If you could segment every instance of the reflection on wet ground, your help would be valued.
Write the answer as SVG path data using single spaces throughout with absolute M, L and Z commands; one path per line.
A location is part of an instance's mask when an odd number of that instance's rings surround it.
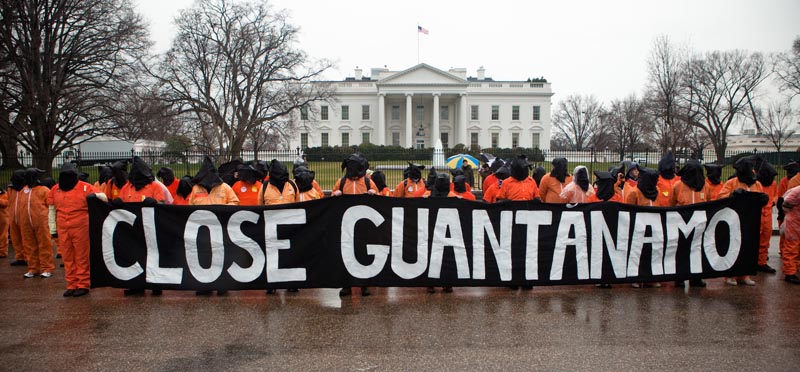
M 708 289 L 676 288 L 669 282 L 661 288 L 637 289 L 619 285 L 609 290 L 589 286 L 539 287 L 526 291 L 497 288 L 456 288 L 454 293 L 427 294 L 424 288 L 374 288 L 372 296 L 340 298 L 334 289 L 303 290 L 295 294 L 280 291 L 272 296 L 260 291 L 232 292 L 225 296 L 196 297 L 193 292 L 166 291 L 162 297 L 124 297 L 120 289 L 97 289 L 84 298 L 63 298 L 63 269 L 50 279 L 22 279 L 23 268 L 9 267 L 7 258 L 0 261 L 0 310 L 5 315 L 0 322 L 0 352 L 3 370 L 72 370 L 79 371 L 138 370 L 337 370 L 366 371 L 403 370 L 500 370 L 729 371 L 748 370 L 797 371 L 800 365 L 800 287 L 784 283 L 782 275 L 758 275 L 756 287 L 728 287 L 719 279 L 710 279 Z M 770 264 L 778 268 L 777 239 L 773 239 Z

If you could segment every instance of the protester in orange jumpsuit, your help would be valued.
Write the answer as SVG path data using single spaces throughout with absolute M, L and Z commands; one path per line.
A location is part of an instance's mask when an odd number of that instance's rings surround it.
M 258 205 L 259 193 L 263 185 L 260 180 L 264 177 L 255 168 L 249 165 L 246 165 L 238 170 L 237 174 L 238 180 L 233 184 L 232 189 L 239 199 L 239 205 L 250 206 Z
M 111 167 L 102 165 L 98 167 L 98 180 L 94 183 L 94 187 L 99 191 L 105 193 L 105 189 L 107 186 L 108 181 L 112 178 L 112 172 Z
M 436 174 L 436 177 L 432 189 L 427 191 L 423 197 L 428 198 L 438 198 L 457 197 L 455 193 L 451 189 L 450 175 L 444 172 Z M 446 286 L 442 288 L 444 293 L 452 293 L 452 287 Z M 431 286 L 427 288 L 427 293 L 435 293 L 435 287 Z M 462 174 L 460 177 L 464 177 Z
M 687 161 L 683 168 L 678 172 L 680 180 L 675 183 L 670 193 L 669 206 L 682 206 L 711 201 L 711 189 L 707 184 L 703 173 L 703 169 L 699 161 L 693 159 Z M 691 287 L 706 287 L 705 281 L 701 279 L 691 279 L 689 283 Z M 675 287 L 685 287 L 685 281 L 675 281 Z
M 8 256 L 8 244 L 9 222 L 8 212 L 7 211 L 9 202 L 8 201 L 8 193 L 4 190 L 0 189 L 0 258 L 4 258 Z
M 343 160 L 341 167 L 345 173 L 344 177 L 336 182 L 333 188 L 332 196 L 340 196 L 344 194 L 351 195 L 365 194 L 374 195 L 378 192 L 376 185 L 369 178 L 366 174 L 369 164 L 366 158 L 362 154 L 354 153 Z M 347 296 L 351 295 L 352 291 L 350 287 L 340 289 L 339 296 Z M 368 286 L 361 286 L 361 292 L 362 296 L 369 296 L 370 292 Z
M 25 186 L 25 181 L 24 177 L 25 171 L 21 169 L 13 171 L 7 191 L 9 205 L 6 211 L 9 224 L 9 235 L 11 240 L 11 244 L 15 252 L 15 260 L 9 264 L 12 266 L 27 266 L 27 257 L 22 240 L 22 236 L 20 228 L 22 208 L 19 196 L 22 190 Z
M 664 204 L 658 204 L 662 201 L 658 198 L 659 194 L 657 186 L 659 175 L 656 170 L 640 167 L 637 185 L 626 191 L 624 200 L 625 204 L 640 206 L 659 207 L 668 206 Z M 631 287 L 638 288 L 661 287 L 660 283 L 633 283 Z
M 680 177 L 676 176 L 676 163 L 672 152 L 668 151 L 659 162 L 659 177 L 657 187 L 659 194 L 659 204 L 663 206 L 669 205 L 669 201 L 670 193 L 675 183 L 679 181 Z
M 57 185 L 53 187 L 48 195 L 47 200 L 48 205 L 54 206 L 57 212 L 57 226 L 59 245 L 64 263 L 67 290 L 63 293 L 63 297 L 79 297 L 89 293 L 90 284 L 89 243 L 89 221 L 87 197 L 98 193 L 97 189 L 92 185 L 79 179 L 78 171 L 75 165 L 67 163 L 61 169 Z M 101 198 L 105 198 L 104 194 Z
M 543 176 L 540 183 L 541 185 L 539 189 L 540 196 L 543 202 L 548 203 L 558 203 L 562 204 L 567 203 L 566 199 L 561 197 L 561 193 L 566 186 L 571 182 L 572 178 L 567 171 L 567 158 L 556 158 L 552 160 L 553 168 L 550 173 Z
M 508 165 L 504 165 L 496 170 L 494 174 L 494 182 L 487 184 L 483 192 L 483 200 L 488 203 L 493 203 L 497 202 L 497 196 L 503 183 L 511 176 L 511 172 Z
M 378 195 L 383 196 L 393 196 L 391 188 L 390 190 L 386 183 L 386 178 L 385 174 L 381 171 L 374 171 L 370 176 L 371 180 L 374 181 L 378 190 Z M 297 184 L 297 177 L 295 181 Z
M 507 164 L 503 159 L 491 157 L 493 158 L 487 163 L 488 165 L 489 172 L 483 179 L 482 190 L 486 190 L 491 184 L 497 182 L 497 178 L 495 173 L 502 167 Z
M 774 180 L 778 173 L 770 163 L 765 160 L 760 163 L 757 173 L 757 179 L 762 184 L 763 192 L 769 196 L 769 202 L 762 208 L 760 238 L 757 270 L 760 272 L 771 273 L 776 273 L 776 270 L 768 265 L 768 250 L 769 250 L 773 224 L 772 213 L 773 207 L 777 201 L 777 185 Z
M 784 199 L 782 205 L 785 212 L 785 220 L 781 228 L 783 240 L 781 247 L 782 269 L 785 282 L 793 284 L 800 284 L 800 279 L 798 276 L 798 264 L 800 264 L 800 206 L 800 187 L 794 187 L 786 192 L 783 196 Z
M 425 188 L 425 183 L 422 179 L 422 171 L 426 166 L 409 162 L 407 167 L 404 173 L 407 173 L 407 177 L 394 188 L 394 197 L 403 198 L 408 198 L 415 197 L 414 195 L 420 190 Z
M 451 179 L 455 180 L 454 179 L 459 176 L 465 176 L 465 179 L 468 179 L 463 169 L 464 168 L 457 168 L 455 169 L 451 169 L 450 172 Z M 464 183 L 467 192 L 471 192 L 471 187 L 468 183 Z M 455 184 L 452 182 L 450 182 L 451 191 L 454 191 Z
M 161 180 L 162 184 L 167 188 L 171 195 L 174 200 L 177 196 L 177 189 L 179 185 L 179 181 L 175 177 L 174 172 L 171 168 L 167 167 L 161 167 L 157 173 L 157 177 Z
M 454 197 L 467 200 L 475 201 L 476 199 L 475 195 L 470 191 L 468 190 L 467 175 L 461 175 L 454 177 L 452 193 Z
M 540 187 L 541 190 L 541 180 L 546 174 L 547 173 L 545 169 L 541 166 L 536 166 L 533 171 L 531 176 L 537 184 L 537 187 Z
M 723 186 L 719 195 L 719 199 L 733 196 L 737 194 L 746 191 L 762 193 L 762 204 L 766 206 L 769 202 L 769 196 L 763 193 L 763 187 L 757 179 L 754 169 L 754 163 L 753 159 L 747 158 L 741 158 L 732 165 L 736 172 L 735 177 L 728 180 Z M 752 286 L 756 284 L 749 276 L 743 276 L 735 278 L 726 278 L 725 283 L 729 285 L 733 285 L 742 284 Z
M 189 197 L 189 205 L 239 205 L 238 198 L 230 186 L 223 182 L 216 167 L 208 156 L 206 156 L 199 171 L 195 176 L 192 183 L 194 184 L 192 191 Z
M 273 158 L 270 165 L 269 181 L 263 184 L 261 191 L 258 195 L 258 205 L 277 205 L 297 202 L 299 190 L 294 181 L 290 180 L 287 168 L 283 163 Z
M 54 269 L 53 254 L 53 249 L 48 221 L 48 207 L 46 203 L 47 194 L 51 191 L 46 187 L 40 184 L 39 177 L 44 171 L 34 168 L 30 168 L 25 171 L 25 187 L 19 195 L 18 200 L 20 230 L 22 237 L 22 244 L 26 253 L 28 270 L 24 277 L 28 279 L 40 274 L 43 278 L 50 278 Z
M 434 166 L 429 169 L 429 173 L 425 182 L 425 188 L 419 189 L 414 193 L 414 197 L 425 197 L 429 196 L 434 189 L 436 179 L 438 174 Z
M 178 187 L 176 190 L 176 196 L 174 199 L 173 205 L 189 205 L 189 197 L 191 194 L 193 186 L 192 181 L 192 177 L 188 176 L 183 176 L 178 182 Z
M 128 178 L 128 183 L 119 191 L 118 198 L 124 203 L 139 203 L 146 202 L 150 205 L 165 201 L 165 196 L 161 186 L 155 183 L 155 178 L 149 165 L 144 162 L 141 158 L 135 155 Z M 149 198 L 153 200 L 145 200 Z
M 584 203 L 588 202 L 591 196 L 595 194 L 594 188 L 590 185 L 590 181 L 588 175 L 588 171 L 585 166 L 578 166 L 574 168 L 572 180 L 564 189 L 561 193 L 561 197 L 567 200 L 567 203 L 573 204 L 578 203 Z
M 706 171 L 706 184 L 709 188 L 710 195 L 709 200 L 717 200 L 720 192 L 723 185 L 721 181 L 721 172 L 724 165 L 710 164 L 703 164 Z
M 608 201 L 623 203 L 623 200 L 620 194 L 616 192 L 617 187 L 616 187 L 619 177 L 614 177 L 614 173 L 610 172 L 596 171 L 594 172 L 595 178 L 595 182 L 597 189 L 588 198 L 586 202 L 590 203 Z M 610 285 L 606 284 L 600 286 L 605 288 L 606 286 L 610 287 Z
M 106 184 L 105 190 L 100 190 L 106 194 L 109 200 L 113 200 L 120 197 L 120 192 L 127 183 L 128 177 L 127 168 L 128 170 L 128 165 L 127 161 L 118 161 L 113 163 L 111 167 L 112 176 Z
M 800 164 L 792 160 L 782 167 L 786 172 L 786 176 L 782 178 L 778 185 L 776 195 L 776 204 L 778 211 L 778 215 L 777 220 L 780 226 L 784 221 L 784 211 L 782 207 L 783 200 L 783 196 L 788 190 L 789 181 L 800 171 Z
M 298 167 L 295 173 L 295 177 L 294 181 L 298 188 L 298 201 L 300 202 L 314 200 L 323 198 L 325 196 L 314 188 L 314 183 L 315 172 L 303 167 Z M 381 186 L 375 176 L 382 176 L 382 172 L 375 172 L 372 178 L 376 183 L 377 188 Z M 385 177 L 382 181 L 383 190 L 388 192 L 388 188 L 385 184 Z
M 304 157 L 295 159 L 292 166 L 292 172 L 293 178 L 296 178 L 298 172 L 311 170 L 308 163 L 305 159 L 305 155 L 302 156 Z M 321 197 L 325 195 L 321 187 L 316 180 L 313 180 L 312 185 L 313 188 Z M 267 180 L 269 178 L 267 175 Z
M 539 189 L 533 179 L 529 176 L 529 172 L 532 165 L 523 154 L 511 161 L 510 170 L 511 176 L 503 182 L 497 195 L 497 201 L 508 200 L 514 201 L 519 200 L 533 200 L 539 198 Z

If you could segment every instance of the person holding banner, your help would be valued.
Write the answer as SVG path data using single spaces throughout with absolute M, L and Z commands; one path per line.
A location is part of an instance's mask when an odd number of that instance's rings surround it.
M 585 166 L 578 166 L 574 168 L 572 180 L 564 189 L 561 193 L 561 197 L 567 200 L 567 203 L 572 204 L 589 202 L 590 198 L 595 194 L 595 189 L 591 187 L 588 175 L 588 171 Z
M 540 183 L 539 192 L 542 201 L 546 203 L 552 203 L 563 204 L 567 203 L 567 199 L 560 197 L 563 190 L 572 180 L 572 178 L 567 171 L 568 162 L 566 158 L 556 158 L 552 160 L 553 167 L 550 173 L 543 176 Z
M 376 170 L 369 176 L 375 183 L 378 190 L 378 195 L 390 197 L 393 196 L 391 188 L 390 190 L 386 183 L 386 177 L 384 173 L 380 170 Z M 312 176 L 313 178 L 313 171 Z
M 504 181 L 497 195 L 497 200 L 532 200 L 539 199 L 539 189 L 533 179 L 529 176 L 529 172 L 532 165 L 527 159 L 525 155 L 522 155 L 511 161 L 510 168 L 511 177 Z
M 660 205 L 665 206 L 669 205 L 669 200 L 671 191 L 676 182 L 680 181 L 680 177 L 676 175 L 676 163 L 672 151 L 668 151 L 659 162 L 658 167 L 659 176 L 657 186 L 659 193 L 658 197 Z
M 189 205 L 189 197 L 191 194 L 193 186 L 192 183 L 192 176 L 183 176 L 178 182 L 178 186 L 176 190 L 176 195 L 174 199 L 173 205 Z
M 466 175 L 459 175 L 454 177 L 453 184 L 453 188 L 452 192 L 456 198 L 468 200 L 475 201 L 476 199 L 475 195 L 468 189 L 468 184 Z
M 233 184 L 232 189 L 236 194 L 241 205 L 252 206 L 258 205 L 259 192 L 262 187 L 262 182 L 258 181 L 263 177 L 255 168 L 250 165 L 245 165 L 237 171 L 238 180 Z
M 128 175 L 127 171 L 128 165 L 127 161 L 118 161 L 112 164 L 111 169 L 112 176 L 107 182 L 104 190 L 101 190 L 108 196 L 109 200 L 113 200 L 119 197 L 121 189 L 128 183 Z
M 98 167 L 98 180 L 94 183 L 94 187 L 99 191 L 104 192 L 108 182 L 112 177 L 112 169 L 108 166 L 102 165 Z
M 757 172 L 757 178 L 763 189 L 763 191 L 769 198 L 769 202 L 762 208 L 761 221 L 760 239 L 757 271 L 767 273 L 776 273 L 775 269 L 768 265 L 768 253 L 772 231 L 773 220 L 772 217 L 772 210 L 777 201 L 777 185 L 774 180 L 778 173 L 771 164 L 765 160 L 763 160 Z
M 239 199 L 233 191 L 231 187 L 224 182 L 220 176 L 218 171 L 211 160 L 210 157 L 206 156 L 200 169 L 193 179 L 193 186 L 192 191 L 189 197 L 189 205 L 239 205 Z
M 298 188 L 298 202 L 314 200 L 323 198 L 324 194 L 320 192 L 314 187 L 315 182 L 315 172 L 307 169 L 306 167 L 299 167 L 293 170 L 295 177 L 294 181 Z M 384 190 L 388 192 L 388 189 L 383 182 Z M 376 180 L 376 186 L 380 186 Z
M 679 180 L 674 184 L 670 193 L 669 206 L 681 206 L 710 201 L 711 194 L 711 190 L 706 182 L 700 162 L 693 159 L 687 161 L 683 168 L 678 172 Z M 701 279 L 691 279 L 688 284 L 692 287 L 707 287 L 706 283 Z M 675 287 L 685 287 L 684 281 L 675 281 Z
M 487 184 L 487 185 L 483 192 L 483 200 L 488 203 L 493 203 L 497 202 L 497 196 L 503 183 L 511 176 L 511 172 L 509 167 L 506 163 L 493 173 L 493 182 Z M 497 159 L 496 162 L 501 160 Z
M 433 187 L 433 189 L 428 191 L 423 197 L 428 198 L 439 198 L 456 197 L 456 195 L 451 189 L 450 175 L 446 173 L 438 173 L 436 176 Z M 443 293 L 452 293 L 452 287 L 447 287 L 443 287 Z M 435 293 L 435 287 L 431 286 L 427 288 L 427 293 Z
M 292 174 L 294 178 L 297 178 L 297 175 L 301 172 L 310 170 L 309 165 L 305 158 L 304 154 L 303 157 L 299 157 L 294 160 L 292 167 Z M 316 180 L 312 179 L 312 187 L 320 197 L 324 197 L 324 193 L 321 187 Z M 314 173 L 312 170 L 312 174 Z
M 665 204 L 659 204 L 661 200 L 657 198 L 659 193 L 657 187 L 659 175 L 655 170 L 642 167 L 640 170 L 637 185 L 629 189 L 625 194 L 624 200 L 626 204 L 641 206 L 668 206 Z
M 288 171 L 285 165 L 280 161 L 273 159 L 270 164 L 269 181 L 263 184 L 257 199 L 258 205 L 277 205 L 298 202 L 298 188 L 294 181 L 290 180 Z
M 155 182 L 155 178 L 150 167 L 139 157 L 135 155 L 128 178 L 128 182 L 119 192 L 117 198 L 111 200 L 119 204 L 118 200 L 124 203 L 139 203 L 154 204 L 165 201 L 165 194 L 161 186 Z
M 709 200 L 717 200 L 719 196 L 719 193 L 722 187 L 721 176 L 721 172 L 724 165 L 710 164 L 704 164 L 704 168 L 706 169 L 706 184 L 708 185 L 710 194 Z
M 394 188 L 394 197 L 403 198 L 414 198 L 418 191 L 426 188 L 425 182 L 422 179 L 422 172 L 425 168 L 424 165 L 408 162 L 408 166 L 406 169 L 407 177 Z
M 599 202 L 605 202 L 607 201 L 623 203 L 623 200 L 621 196 L 616 190 L 618 190 L 617 184 L 619 180 L 619 177 L 614 177 L 613 172 L 594 171 L 595 179 L 595 183 L 597 188 L 588 198 L 586 202 L 590 203 Z

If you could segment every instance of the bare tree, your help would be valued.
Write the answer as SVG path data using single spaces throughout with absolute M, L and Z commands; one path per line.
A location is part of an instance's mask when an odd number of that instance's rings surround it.
M 569 95 L 564 100 L 559 102 L 558 108 L 553 118 L 553 122 L 556 133 L 560 134 L 568 142 L 570 149 L 581 151 L 593 146 L 596 139 L 595 136 L 602 130 L 601 117 L 603 110 L 602 106 L 594 96 Z
M 793 41 L 793 43 L 791 51 L 778 54 L 774 56 L 773 71 L 775 73 L 780 84 L 779 88 L 782 92 L 786 92 L 789 96 L 790 100 L 796 96 L 800 95 L 800 36 Z
M 641 144 L 646 137 L 649 123 L 646 113 L 645 107 L 642 101 L 633 94 L 622 100 L 616 100 L 612 101 L 609 108 L 604 116 L 604 121 L 603 125 L 612 143 L 612 148 L 616 150 L 620 156 L 620 160 L 624 159 L 625 153 L 633 150 L 637 145 Z
M 129 0 L 72 0 L 50 1 L 28 0 L 5 0 L 0 3 L 0 12 L 3 18 L 0 24 L 0 50 L 13 61 L 10 68 L 2 70 L 3 76 L 19 94 L 14 97 L 17 109 L 10 129 L 20 141 L 21 145 L 33 154 L 34 166 L 49 170 L 56 155 L 65 149 L 102 133 L 113 124 L 114 111 L 108 109 L 120 90 L 133 75 L 132 68 L 136 59 L 141 57 L 148 45 L 145 27 Z
M 685 108 L 681 107 L 681 96 L 687 92 L 684 84 L 687 62 L 688 47 L 684 46 L 677 46 L 670 41 L 669 37 L 662 35 L 655 39 L 647 64 L 648 78 L 646 98 L 648 111 L 653 118 L 653 130 L 659 149 L 663 152 L 670 150 L 675 150 L 686 145 L 687 136 L 690 131 L 690 126 L 685 114 Z
M 797 127 L 794 121 L 794 113 L 788 101 L 784 102 L 774 102 L 768 106 L 765 112 L 762 110 L 757 110 L 757 114 L 761 117 L 760 121 L 762 124 L 761 134 L 767 138 L 775 147 L 778 153 L 778 161 L 780 164 L 780 153 L 785 144 L 797 131 Z
M 748 113 L 750 98 L 767 76 L 764 60 L 760 53 L 749 54 L 743 51 L 715 51 L 692 59 L 688 66 L 688 73 L 684 75 L 684 85 L 687 90 L 683 98 L 689 113 L 687 117 L 690 124 L 706 132 L 717 155 L 717 159 L 720 163 L 724 160 L 728 131 L 733 123 L 742 115 Z
M 312 81 L 331 66 L 327 61 L 312 62 L 296 45 L 298 28 L 288 23 L 286 12 L 274 10 L 264 1 L 234 3 L 221 0 L 200 0 L 194 8 L 183 11 L 177 19 L 177 37 L 155 75 L 165 87 L 165 93 L 181 112 L 192 114 L 196 122 L 197 144 L 204 147 L 212 147 L 234 156 L 242 150 L 248 137 L 255 131 L 263 130 L 280 135 L 291 131 L 292 121 L 281 120 L 309 103 L 330 98 L 332 93 Z

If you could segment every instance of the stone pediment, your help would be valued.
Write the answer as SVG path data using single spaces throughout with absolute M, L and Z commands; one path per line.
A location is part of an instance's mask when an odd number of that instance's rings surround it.
M 465 86 L 469 83 L 460 77 L 438 69 L 423 63 L 403 71 L 397 73 L 378 81 L 377 85 L 423 85 L 427 86 L 434 85 L 454 85 Z

